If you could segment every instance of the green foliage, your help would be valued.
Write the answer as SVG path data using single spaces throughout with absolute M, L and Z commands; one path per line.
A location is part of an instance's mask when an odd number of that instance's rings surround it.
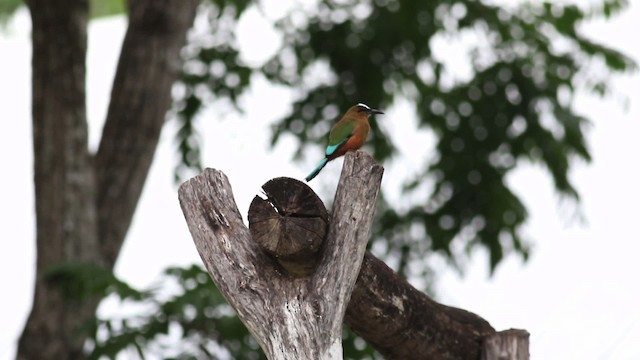
M 128 299 L 139 301 L 149 296 L 149 293 L 141 292 L 132 288 L 127 284 L 117 279 L 111 271 L 97 265 L 90 263 L 63 263 L 52 266 L 45 272 L 44 276 L 45 280 L 58 287 L 67 299 L 73 301 L 83 301 L 92 298 L 101 298 L 107 295 L 112 294 L 116 295 L 122 299 Z
M 125 0 L 91 0 L 89 4 L 90 16 L 92 19 L 104 17 L 117 15 L 121 15 L 126 13 Z
M 0 26 L 5 25 L 8 20 L 23 3 L 23 0 L 2 0 L 0 3 Z
M 363 339 L 357 335 L 347 327 L 345 325 L 343 333 L 343 356 L 345 360 L 357 360 L 380 359 L 385 359 L 377 352 Z
M 204 3 L 201 7 L 202 16 L 207 16 L 209 28 L 205 34 L 195 35 L 190 36 L 189 42 L 184 51 L 186 57 L 179 86 L 179 95 L 175 102 L 174 109 L 179 126 L 177 135 L 178 149 L 180 160 L 176 167 L 174 174 L 176 183 L 202 170 L 202 166 L 200 158 L 200 143 L 195 124 L 195 117 L 201 109 L 213 100 L 222 101 L 227 100 L 238 111 L 242 110 L 236 104 L 238 97 L 249 84 L 252 69 L 242 63 L 239 58 L 239 50 L 235 41 L 234 31 L 239 17 L 251 2 L 247 0 L 226 1 L 212 0 L 211 3 Z
M 161 285 L 147 290 L 136 290 L 115 277 L 110 271 L 91 264 L 64 264 L 51 269 L 46 276 L 48 280 L 59 286 L 72 300 L 85 300 L 89 297 L 103 298 L 114 294 L 123 309 L 136 309 L 136 315 L 109 319 L 95 319 L 80 329 L 92 342 L 92 349 L 88 357 L 95 360 L 104 357 L 114 359 L 119 354 L 133 352 L 144 358 L 146 354 L 158 351 L 161 358 L 174 359 L 201 358 L 216 358 L 223 353 L 232 358 L 259 359 L 264 358 L 258 346 L 214 285 L 209 276 L 200 266 L 194 266 L 187 268 L 167 268 Z M 181 337 L 179 344 L 168 344 L 171 340 L 175 341 Z
M 119 355 L 135 353 L 140 359 L 152 354 L 156 357 L 168 359 L 219 358 L 246 359 L 266 359 L 256 342 L 217 289 L 207 273 L 202 267 L 194 265 L 187 268 L 170 268 L 166 270 L 161 283 L 148 290 L 137 290 L 117 278 L 108 270 L 92 264 L 69 263 L 52 267 L 44 277 L 60 288 L 70 301 L 82 301 L 91 298 L 100 299 L 111 295 L 116 297 L 123 312 L 137 315 L 103 319 L 98 317 L 83 325 L 79 332 L 89 338 L 91 343 L 88 359 L 115 358 Z M 344 342 L 346 358 L 356 359 L 379 358 L 371 347 L 349 330 L 345 330 Z
M 527 258 L 529 249 L 520 229 L 527 218 L 526 208 L 506 183 L 506 177 L 521 159 L 539 163 L 548 170 L 559 193 L 578 200 L 578 195 L 567 174 L 574 159 L 591 160 L 583 132 L 589 121 L 574 110 L 571 101 L 576 90 L 585 88 L 606 95 L 610 74 L 635 69 L 633 61 L 621 53 L 589 40 L 579 33 L 578 26 L 591 15 L 576 6 L 553 3 L 528 3 L 510 9 L 472 0 L 451 3 L 447 1 L 409 2 L 386 0 L 366 4 L 353 1 L 322 1 L 318 10 L 308 15 L 308 27 L 299 29 L 286 18 L 280 23 L 286 39 L 283 50 L 263 69 L 271 79 L 303 88 L 308 81 L 303 74 L 320 61 L 328 63 L 338 82 L 309 89 L 293 106 L 293 112 L 276 126 L 273 137 L 275 143 L 283 133 L 295 133 L 302 141 L 301 151 L 309 142 L 324 144 L 325 138 L 312 130 L 324 108 L 344 109 L 360 100 L 383 109 L 399 98 L 412 100 L 420 127 L 430 129 L 437 137 L 436 151 L 415 178 L 405 178 L 405 198 L 423 200 L 403 203 L 403 208 L 387 203 L 379 213 L 373 241 L 383 242 L 390 252 L 405 257 L 399 263 L 420 262 L 432 252 L 439 252 L 455 262 L 461 258 L 451 247 L 457 239 L 467 251 L 477 246 L 488 250 L 492 271 L 507 253 L 515 252 Z M 471 38 L 466 45 L 470 62 L 470 74 L 456 75 L 456 71 L 433 52 L 433 42 L 439 40 L 454 42 Z M 373 120 L 372 144 L 374 156 L 381 161 L 392 159 L 396 149 L 390 138 Z M 602 14 L 607 16 L 623 7 L 624 2 L 608 1 L 603 4 Z M 588 69 L 602 59 L 606 66 L 598 75 Z M 295 61 L 283 59 L 286 54 L 294 54 Z M 380 122 L 393 121 L 382 117 Z
M 297 10 L 277 23 L 284 39 L 282 49 L 264 66 L 253 69 L 241 63 L 233 39 L 233 24 L 248 3 L 230 4 L 217 3 L 213 12 L 210 38 L 206 46 L 191 45 L 186 68 L 205 69 L 197 73 L 184 71 L 185 94 L 178 102 L 182 128 L 179 135 L 183 169 L 200 168 L 193 124 L 194 116 L 213 98 L 226 99 L 233 103 L 249 83 L 251 74 L 260 72 L 272 81 L 297 88 L 303 95 L 293 104 L 292 113 L 274 126 L 273 143 L 284 134 L 292 133 L 300 139 L 299 156 L 307 146 L 326 143 L 325 135 L 312 130 L 325 114 L 337 114 L 359 100 L 383 109 L 400 99 L 409 99 L 414 105 L 419 129 L 430 129 L 437 137 L 435 152 L 426 154 L 430 160 L 411 178 L 395 173 L 405 183 L 403 206 L 382 202 L 373 241 L 383 243 L 389 254 L 400 257 L 398 270 L 402 272 L 409 262 L 423 263 L 430 254 L 439 253 L 457 264 L 472 248 L 487 249 L 492 270 L 511 252 L 528 257 L 529 246 L 520 231 L 528 216 L 525 207 L 505 180 L 521 160 L 542 164 L 548 171 L 559 194 L 578 200 L 579 196 L 568 175 L 573 159 L 591 160 L 584 134 L 590 120 L 574 111 L 572 101 L 575 91 L 585 89 L 604 95 L 608 93 L 608 80 L 612 73 L 635 70 L 635 63 L 623 54 L 586 38 L 579 31 L 580 23 L 598 16 L 608 17 L 624 8 L 626 1 L 607 0 L 587 11 L 574 5 L 549 2 L 532 2 L 508 8 L 473 0 L 457 1 L 402 2 L 395 0 L 382 0 L 371 2 L 324 0 L 301 21 L 301 11 Z M 442 56 L 434 53 L 433 44 L 438 41 L 465 43 L 469 64 L 469 73 L 458 74 Z M 398 158 L 394 140 L 374 120 L 370 145 L 379 162 Z M 327 63 L 332 74 L 325 74 L 330 81 L 319 82 L 307 76 L 311 67 Z M 453 243 L 463 244 L 464 252 L 454 251 Z M 600 63 L 604 64 L 600 72 L 591 71 Z M 380 122 L 394 122 L 382 116 Z

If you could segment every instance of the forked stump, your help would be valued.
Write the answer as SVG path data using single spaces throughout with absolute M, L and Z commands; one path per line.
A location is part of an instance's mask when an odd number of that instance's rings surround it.
M 199 254 L 216 285 L 260 344 L 269 359 L 342 359 L 342 326 L 345 310 L 360 268 L 368 239 L 383 170 L 370 156 L 362 152 L 347 154 L 334 202 L 333 210 L 325 242 L 320 251 L 315 269 L 309 276 L 294 278 L 279 270 L 271 258 L 260 249 L 243 223 L 234 201 L 228 180 L 221 172 L 211 169 L 183 184 L 179 190 L 180 203 Z
M 478 360 L 482 355 L 484 360 L 513 360 L 528 359 L 528 343 L 522 342 L 517 352 L 499 350 L 511 346 L 512 342 L 499 340 L 511 336 L 512 331 L 496 333 L 487 321 L 470 312 L 440 304 L 414 288 L 371 254 L 366 253 L 362 264 L 362 251 L 370 234 L 371 218 L 382 170 L 373 164 L 367 154 L 358 153 L 347 155 L 330 223 L 324 205 L 305 183 L 289 178 L 276 178 L 262 186 L 267 199 L 255 197 L 249 211 L 250 233 L 242 223 L 231 194 L 230 186 L 222 173 L 211 169 L 186 183 L 180 188 L 180 201 L 198 250 L 214 281 L 256 338 L 270 359 L 342 359 L 340 325 L 344 311 L 345 301 L 349 300 L 344 321 L 387 359 Z M 361 271 L 351 293 L 352 274 L 359 266 Z

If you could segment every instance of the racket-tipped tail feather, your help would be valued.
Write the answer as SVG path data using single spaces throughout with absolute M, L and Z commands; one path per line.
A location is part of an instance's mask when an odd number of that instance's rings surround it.
M 308 182 L 318 175 L 319 173 L 325 166 L 328 162 L 328 158 L 325 157 L 319 164 L 305 179 Z

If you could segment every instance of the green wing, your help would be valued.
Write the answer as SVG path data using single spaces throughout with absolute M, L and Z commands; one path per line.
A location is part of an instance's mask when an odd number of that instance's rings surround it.
M 349 119 L 343 122 L 342 121 L 335 125 L 331 130 L 329 137 L 329 144 L 326 149 L 325 153 L 328 157 L 332 154 L 343 144 L 352 136 L 355 129 L 355 120 Z

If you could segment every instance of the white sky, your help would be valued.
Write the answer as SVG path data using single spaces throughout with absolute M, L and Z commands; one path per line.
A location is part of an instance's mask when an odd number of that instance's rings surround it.
M 523 328 L 531 332 L 531 357 L 539 359 L 640 359 L 640 289 L 638 284 L 640 243 L 637 225 L 640 177 L 636 157 L 640 152 L 640 74 L 613 79 L 617 95 L 607 100 L 584 96 L 577 98 L 576 108 L 594 121 L 588 137 L 594 160 L 592 164 L 578 164 L 570 175 L 582 196 L 581 211 L 586 221 L 574 221 L 575 208 L 560 201 L 553 191 L 549 176 L 539 167 L 524 165 L 508 179 L 531 211 L 525 234 L 535 241 L 531 259 L 526 263 L 511 257 L 501 264 L 493 277 L 489 279 L 486 255 L 481 250 L 473 254 L 464 277 L 449 269 L 440 269 L 437 291 L 442 302 L 480 314 L 498 329 Z M 0 189 L 0 282 L 9 287 L 1 308 L 0 359 L 13 359 L 17 340 L 31 305 L 35 260 L 35 233 L 30 106 L 30 52 L 28 15 L 23 10 L 8 31 L 0 32 L 0 101 L 0 158 L 5 170 Z M 251 199 L 266 180 L 278 176 L 302 177 L 316 164 L 311 151 L 307 165 L 292 162 L 289 157 L 296 143 L 290 138 L 280 142 L 275 151 L 268 152 L 268 123 L 287 112 L 293 93 L 286 89 L 272 87 L 258 78 L 242 102 L 247 112 L 244 116 L 208 112 L 200 122 L 204 139 L 216 139 L 205 143 L 205 165 L 223 170 L 230 179 L 241 212 L 245 214 Z M 117 275 L 137 286 L 145 286 L 157 279 L 162 269 L 169 265 L 185 265 L 200 261 L 179 208 L 172 176 L 175 155 L 172 126 L 168 126 L 164 132 L 139 206 L 116 268 Z M 88 65 L 88 102 L 92 148 L 97 144 L 106 109 L 114 69 L 125 25 L 123 18 L 94 21 L 90 27 Z M 608 22 L 591 23 L 584 29 L 588 35 L 640 59 L 640 44 L 637 40 L 637 23 L 640 19 L 640 4 L 633 2 L 630 10 Z M 255 11 L 244 25 L 246 33 L 240 37 L 241 44 L 256 44 L 246 56 L 255 58 L 274 49 L 276 39 Z M 311 183 L 326 198 L 334 190 L 342 162 L 335 161 L 323 171 L 324 180 Z M 398 122 L 407 108 L 401 102 L 387 112 L 382 126 L 393 132 L 402 127 Z M 420 146 L 426 134 L 406 134 L 410 145 Z M 388 168 L 382 182 L 386 189 L 393 188 L 395 184 Z M 400 168 L 410 169 L 417 159 L 408 159 Z M 626 112 L 620 99 L 626 96 L 630 101 Z

